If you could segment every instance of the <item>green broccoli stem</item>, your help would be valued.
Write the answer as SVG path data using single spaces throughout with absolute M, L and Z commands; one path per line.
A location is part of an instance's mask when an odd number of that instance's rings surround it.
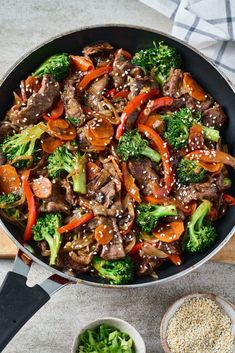
M 73 189 L 74 191 L 82 194 L 86 194 L 87 190 L 86 185 L 86 167 L 85 169 L 86 161 L 86 157 L 84 154 L 82 157 L 78 157 L 78 168 L 76 169 L 76 173 L 72 175 L 73 185 Z
M 175 216 L 177 215 L 177 211 L 175 205 L 157 205 L 156 209 L 152 212 L 151 213 L 157 218 L 159 218 L 167 216 Z
M 55 235 L 55 237 L 51 237 L 50 235 L 46 235 L 45 238 L 45 239 L 48 243 L 50 250 L 50 265 L 55 265 L 56 260 L 58 252 L 60 248 L 61 242 L 61 235 L 57 232 Z
M 209 200 L 203 200 L 203 202 L 201 203 L 193 214 L 189 223 L 189 227 L 192 231 L 194 229 L 195 225 L 199 228 L 201 227 L 204 219 L 208 212 L 211 210 L 212 204 Z
M 146 146 L 142 152 L 140 153 L 143 155 L 147 157 L 154 162 L 159 163 L 159 162 L 161 159 L 161 157 L 159 153 L 151 148 L 147 146 Z
M 210 140 L 214 142 L 218 142 L 220 138 L 220 132 L 217 130 L 213 128 L 205 127 L 207 126 L 202 126 L 202 127 L 204 134 L 205 138 Z
M 227 178 L 223 178 L 222 183 L 224 187 L 228 187 L 228 188 L 232 186 L 232 182 L 230 178 L 226 177 Z

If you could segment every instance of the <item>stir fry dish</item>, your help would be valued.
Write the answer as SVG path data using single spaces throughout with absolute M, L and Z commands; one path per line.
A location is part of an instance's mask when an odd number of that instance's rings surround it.
M 190 73 L 183 71 L 181 58 L 177 51 L 164 42 L 154 43 L 152 48 L 145 49 L 133 54 L 122 48 L 115 48 L 105 41 L 83 47 L 82 54 L 59 53 L 50 57 L 28 77 L 22 81 L 13 94 L 14 102 L 0 126 L 0 208 L 1 216 L 22 228 L 23 242 L 31 244 L 32 249 L 37 249 L 50 265 L 75 276 L 82 273 L 88 273 L 114 285 L 131 283 L 136 276 L 157 276 L 157 268 L 167 261 L 172 266 L 182 265 L 182 256 L 205 251 L 215 244 L 217 237 L 214 221 L 223 216 L 229 206 L 235 205 L 235 200 L 229 193 L 230 185 L 229 168 L 235 168 L 235 158 L 228 154 L 226 145 L 222 143 L 220 130 L 226 120 L 226 115 L 221 107 L 195 80 Z

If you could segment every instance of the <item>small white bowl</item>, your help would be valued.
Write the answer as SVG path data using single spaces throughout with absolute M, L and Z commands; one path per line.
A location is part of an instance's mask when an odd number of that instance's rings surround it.
M 74 341 L 73 344 L 72 348 L 71 353 L 77 353 L 77 348 L 79 344 L 79 336 L 88 329 L 92 329 L 104 323 L 108 325 L 116 328 L 123 332 L 127 333 L 132 338 L 135 345 L 135 352 L 138 353 L 146 353 L 146 349 L 145 344 L 141 336 L 135 328 L 127 322 L 123 320 L 117 318 L 109 317 L 105 317 L 96 320 L 92 322 L 87 325 L 82 329 L 80 331 Z
M 191 294 L 183 297 L 179 299 L 170 306 L 164 315 L 161 322 L 160 331 L 161 343 L 165 353 L 171 353 L 170 349 L 167 343 L 167 336 L 166 338 L 167 328 L 170 320 L 174 315 L 179 308 L 181 307 L 185 300 L 201 297 L 208 298 L 216 302 L 222 307 L 225 312 L 230 318 L 231 319 L 232 331 L 233 335 L 235 335 L 235 308 L 233 304 L 221 297 L 211 293 L 194 293 L 196 294 Z

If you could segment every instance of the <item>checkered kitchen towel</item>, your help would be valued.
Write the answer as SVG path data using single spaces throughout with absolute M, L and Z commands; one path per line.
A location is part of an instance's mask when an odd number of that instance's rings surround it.
M 185 41 L 202 52 L 213 60 L 216 65 L 223 71 L 231 81 L 235 84 L 235 0 L 139 0 L 143 3 L 155 9 L 173 20 L 173 27 L 172 34 L 180 39 Z

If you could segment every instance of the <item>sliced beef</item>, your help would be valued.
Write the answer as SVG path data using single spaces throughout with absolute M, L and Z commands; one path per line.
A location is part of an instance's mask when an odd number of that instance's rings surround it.
M 137 184 L 140 188 L 144 195 L 148 195 L 153 194 L 153 190 L 154 186 L 158 185 L 158 179 L 159 179 L 157 174 L 153 168 L 152 163 L 149 159 L 145 158 L 141 159 L 130 159 L 128 162 L 128 168 L 130 172 L 135 179 Z
M 128 97 L 129 100 L 133 99 L 133 98 L 139 94 L 141 90 L 145 88 L 145 89 L 149 88 L 153 89 L 154 88 L 158 89 L 158 85 L 156 82 L 153 78 L 149 76 L 141 77 L 134 77 L 128 76 L 128 82 L 130 89 L 130 93 Z
M 103 198 L 103 202 L 102 202 L 105 208 L 109 208 L 112 203 L 113 200 L 116 194 L 116 191 L 115 184 L 112 180 L 109 182 L 104 186 L 100 189 L 99 194 L 100 192 L 102 196 L 103 194 L 102 200 Z
M 47 74 L 43 76 L 41 87 L 37 93 L 33 93 L 27 101 L 26 103 L 22 103 L 18 110 L 11 110 L 8 115 L 9 120 L 14 124 L 18 124 L 21 126 L 29 125 L 30 124 L 35 124 L 39 122 L 41 118 L 41 114 L 49 110 L 52 106 L 55 100 L 59 97 L 60 91 L 60 87 L 58 82 L 51 76 Z
M 168 79 L 163 88 L 163 91 L 164 95 L 165 95 L 177 98 L 183 95 L 185 92 L 183 88 L 183 71 L 180 69 L 171 69 L 171 71 Z
M 107 42 L 100 42 L 90 45 L 87 46 L 83 48 L 82 52 L 83 54 L 88 56 L 102 52 L 107 51 L 111 51 L 115 48 L 112 45 Z
M 132 61 L 127 60 L 125 56 L 123 54 L 123 50 L 121 49 L 119 49 L 116 54 L 115 57 L 113 64 L 113 70 L 111 73 L 111 74 L 113 78 L 115 88 L 120 89 L 124 88 L 124 86 L 126 83 L 127 77 L 130 71 L 134 66 L 131 62 Z
M 65 191 L 65 199 L 70 205 L 75 206 L 77 205 L 77 200 L 76 195 L 75 197 L 71 184 L 66 180 L 68 179 L 62 179 L 61 182 L 61 186 Z
M 184 186 L 180 187 L 176 194 L 176 198 L 183 204 L 187 204 L 194 200 L 199 200 L 206 199 L 211 200 L 213 201 L 217 199 L 218 195 L 218 188 L 216 184 L 215 179 L 212 179 L 206 182 L 202 183 L 200 183 L 192 184 L 188 186 Z
M 216 104 L 211 108 L 207 109 L 203 112 L 202 120 L 203 118 L 203 124 L 210 127 L 217 128 L 221 128 L 222 126 L 225 122 L 227 118 L 224 112 L 220 106 Z
M 158 258 L 154 256 L 144 255 L 144 257 L 140 257 L 140 259 L 138 262 L 136 270 L 138 276 L 143 276 L 152 275 L 155 271 L 165 260 L 166 259 L 158 259 Z
M 122 258 L 126 256 L 125 251 L 123 245 L 123 241 L 117 225 L 116 219 L 114 218 L 112 218 L 112 222 L 114 235 L 112 240 L 111 240 L 109 244 L 103 246 L 100 256 L 106 260 L 117 260 Z
M 14 134 L 18 132 L 18 127 L 7 121 L 4 121 L 0 123 L 0 140 L 5 139 L 5 138 Z
M 70 253 L 64 253 L 66 254 L 61 254 L 57 256 L 56 262 L 56 266 L 61 269 L 76 273 L 84 273 L 90 270 L 90 265 L 84 265 L 79 262 L 75 261 L 69 254 Z
M 107 74 L 94 81 L 90 86 L 86 93 L 85 98 L 85 104 L 89 107 L 96 111 L 102 110 L 102 106 L 100 103 L 103 94 L 109 83 L 109 77 Z
M 78 118 L 79 120 L 77 124 L 78 127 L 84 124 L 84 121 L 85 117 L 80 103 L 80 99 L 77 92 L 76 88 L 76 84 L 80 82 L 82 75 L 81 73 L 75 73 L 66 79 L 64 86 L 64 89 L 62 97 L 64 102 L 66 116 L 69 117 Z
M 213 105 L 214 100 L 213 99 L 211 96 L 207 96 L 207 98 L 203 101 L 199 101 L 188 95 L 185 95 L 185 107 L 187 107 L 193 110 L 194 110 L 198 111 L 203 112 Z
M 180 241 L 176 241 L 171 243 L 167 243 L 160 241 L 158 244 L 158 248 L 164 252 L 168 254 L 178 255 L 180 256 L 182 251 L 181 250 L 181 245 Z

